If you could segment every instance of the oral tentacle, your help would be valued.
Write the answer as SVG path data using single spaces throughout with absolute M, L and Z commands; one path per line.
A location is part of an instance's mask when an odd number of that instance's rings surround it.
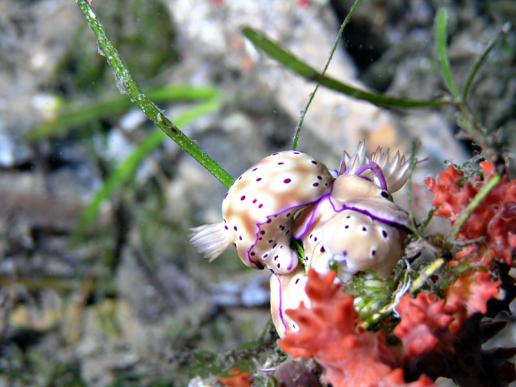
M 381 168 L 380 167 L 377 163 L 373 162 L 369 162 L 369 163 L 357 169 L 354 174 L 358 176 L 359 176 L 363 173 L 368 170 L 372 170 L 375 174 L 380 184 L 380 186 L 383 190 L 387 190 L 388 188 L 387 183 Z

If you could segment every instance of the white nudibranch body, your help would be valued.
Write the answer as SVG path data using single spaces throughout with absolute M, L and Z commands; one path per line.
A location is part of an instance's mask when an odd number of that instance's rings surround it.
M 388 151 L 383 152 L 380 148 L 369 157 L 366 153 L 362 142 L 352 157 L 345 153 L 337 174 L 332 174 L 325 165 L 306 154 L 295 151 L 280 152 L 264 158 L 241 175 L 229 190 L 222 204 L 223 222 L 195 228 L 191 240 L 194 246 L 209 259 L 214 259 L 233 242 L 243 263 L 254 268 L 268 268 L 273 272 L 271 279 L 271 312 L 276 329 L 282 337 L 286 331 L 296 329 L 295 323 L 286 316 L 286 309 L 295 308 L 302 302 L 309 307 L 309 301 L 304 291 L 307 269 L 312 268 L 321 273 L 327 273 L 331 267 L 337 267 L 339 281 L 345 281 L 357 271 L 373 271 L 385 277 L 391 273 L 393 267 L 402 255 L 407 228 L 408 217 L 406 212 L 393 202 L 391 194 L 401 188 L 407 180 L 409 166 L 404 157 L 398 153 L 391 158 Z M 302 259 L 304 265 L 298 265 L 298 255 L 289 246 L 293 238 L 302 242 L 306 254 Z
M 332 192 L 318 202 L 316 206 L 305 210 L 298 219 L 294 228 L 294 237 L 303 241 L 306 265 L 321 273 L 327 273 L 332 262 L 338 265 L 340 279 L 346 278 L 346 274 L 353 274 L 359 271 L 372 270 L 385 277 L 389 275 L 393 267 L 401 256 L 404 238 L 406 234 L 405 227 L 408 220 L 407 213 L 391 201 L 390 194 L 378 187 L 372 182 L 354 175 L 340 175 L 335 181 Z

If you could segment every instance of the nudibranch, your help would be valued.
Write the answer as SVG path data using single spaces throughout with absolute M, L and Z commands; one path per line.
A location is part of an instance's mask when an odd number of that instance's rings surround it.
M 236 246 L 237 252 L 243 263 L 248 266 L 260 269 L 265 267 L 280 275 L 292 272 L 298 265 L 297 253 L 290 248 L 291 234 L 294 215 L 303 208 L 317 201 L 330 192 L 334 178 L 326 166 L 322 163 L 304 153 L 296 151 L 284 151 L 266 157 L 243 173 L 230 188 L 222 204 L 223 222 L 196 227 L 190 242 L 211 261 L 219 255 L 232 243 Z
M 338 268 L 341 278 L 359 271 L 370 270 L 387 277 L 395 264 L 402 255 L 408 220 L 408 214 L 393 202 L 391 194 L 402 188 L 408 177 L 409 165 L 405 158 L 398 153 L 391 158 L 388 151 L 377 150 L 368 158 L 362 142 L 354 155 L 354 158 L 345 154 L 339 173 L 334 182 L 331 192 L 320 199 L 317 203 L 303 211 L 297 220 L 294 230 L 294 238 L 302 240 L 305 252 L 306 265 L 322 273 L 328 272 L 332 263 Z
M 270 280 L 271 294 L 271 312 L 276 329 L 281 337 L 289 330 L 297 330 L 296 324 L 286 314 L 286 309 L 295 308 L 303 301 L 308 307 L 309 301 L 304 290 L 306 282 L 306 268 L 312 268 L 323 274 L 336 267 L 339 280 L 345 280 L 358 271 L 373 271 L 383 276 L 388 276 L 396 262 L 401 258 L 407 232 L 408 214 L 393 202 L 392 195 L 404 185 L 408 177 L 409 165 L 403 156 L 398 153 L 393 157 L 386 151 L 379 149 L 368 158 L 363 142 L 352 157 L 345 153 L 338 173 L 332 174 L 324 164 L 306 154 L 296 151 L 287 151 L 276 153 L 263 159 L 243 173 L 230 188 L 222 204 L 223 222 L 195 227 L 191 240 L 194 246 L 210 260 L 214 259 L 233 243 L 244 265 L 260 269 L 267 268 L 273 272 Z M 293 238 L 302 241 L 304 249 L 303 265 L 298 265 L 298 254 L 289 246 Z

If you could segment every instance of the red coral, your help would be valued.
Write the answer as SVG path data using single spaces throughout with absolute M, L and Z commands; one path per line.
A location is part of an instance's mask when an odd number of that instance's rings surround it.
M 425 375 L 422 375 L 417 381 L 409 383 L 405 383 L 404 379 L 403 370 L 399 368 L 394 370 L 388 375 L 379 382 L 377 386 L 380 387 L 428 387 L 435 386 L 432 380 Z
M 490 253 L 497 259 L 510 265 L 516 250 L 516 199 L 516 180 L 510 180 L 506 176 L 489 194 L 481 204 L 469 217 L 462 227 L 458 239 L 469 240 L 481 237 L 486 237 Z M 491 179 L 495 171 L 494 165 L 489 162 L 481 162 L 480 167 L 484 173 L 483 179 L 474 179 L 473 183 L 463 183 L 463 172 L 451 166 L 439 174 L 436 179 L 429 178 L 425 180 L 425 184 L 434 196 L 433 206 L 437 207 L 436 215 L 449 218 L 453 225 L 471 200 L 487 181 Z
M 447 169 L 439 174 L 436 179 L 427 178 L 424 183 L 434 196 L 434 200 L 432 203 L 437 209 L 435 215 L 449 218 L 453 223 L 460 214 L 463 208 L 465 208 L 471 199 L 476 194 L 476 190 L 470 185 L 462 186 L 461 181 L 463 178 L 463 172 L 457 169 L 452 166 L 448 166 Z
M 476 266 L 480 266 L 487 267 L 491 266 L 493 260 L 493 256 L 485 247 L 478 244 L 472 244 L 463 248 L 454 254 L 454 258 L 449 262 L 449 266 L 457 266 L 461 265 L 465 261 Z
M 397 309 L 402 321 L 395 327 L 394 334 L 401 339 L 406 357 L 415 357 L 420 356 L 433 350 L 438 347 L 449 350 L 449 346 L 453 337 L 449 334 L 448 327 L 454 319 L 445 309 L 445 301 L 430 293 L 422 292 L 415 299 L 410 295 L 406 295 L 402 297 Z
M 252 387 L 252 379 L 251 374 L 240 370 L 234 367 L 230 372 L 230 377 L 217 377 L 218 381 L 225 387 Z
M 336 387 L 357 385 L 367 386 L 390 385 L 382 380 L 400 376 L 399 372 L 392 376 L 393 366 L 397 361 L 395 354 L 386 344 L 382 334 L 361 331 L 358 325 L 358 316 L 353 307 L 353 297 L 340 291 L 340 286 L 334 284 L 335 273 L 323 276 L 312 270 L 310 270 L 306 291 L 312 305 L 309 309 L 303 304 L 298 309 L 286 311 L 288 315 L 299 325 L 299 330 L 295 332 L 290 331 L 279 342 L 280 348 L 287 353 L 294 357 L 306 358 L 315 358 L 324 368 L 324 380 Z M 427 383 L 426 379 L 422 378 L 419 383 Z M 418 384 L 422 386 L 429 384 Z
M 509 181 L 506 176 L 490 193 L 482 203 L 469 218 L 462 228 L 461 233 L 462 239 L 472 239 L 486 235 L 490 252 L 498 259 L 510 265 L 516 248 L 516 180 Z M 484 173 L 484 182 L 490 180 L 494 174 L 494 167 L 492 163 L 488 162 L 481 162 L 480 166 Z
M 461 308 L 465 309 L 468 317 L 475 313 L 479 312 L 485 314 L 487 310 L 487 302 L 499 294 L 500 286 L 500 281 L 494 280 L 488 272 L 470 271 L 462 276 L 446 291 L 446 310 L 453 312 L 459 311 Z
M 487 232 L 489 239 L 489 247 L 494 256 L 499 257 L 499 259 L 509 265 L 514 262 L 513 259 L 516 249 L 516 184 L 512 184 L 507 193 L 507 196 L 511 198 L 512 201 L 507 201 L 501 204 L 497 211 L 487 225 Z
M 394 330 L 394 334 L 401 339 L 403 345 L 405 358 L 418 357 L 433 351 L 452 351 L 453 338 L 461 328 L 468 317 L 477 312 L 486 313 L 488 301 L 499 294 L 500 282 L 493 279 L 490 274 L 486 272 L 470 271 L 459 278 L 446 292 L 446 300 L 441 300 L 431 293 L 425 292 L 419 293 L 416 298 L 406 295 L 402 297 L 397 308 L 401 321 Z

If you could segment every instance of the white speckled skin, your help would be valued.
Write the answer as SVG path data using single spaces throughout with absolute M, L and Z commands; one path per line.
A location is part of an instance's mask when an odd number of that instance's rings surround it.
M 405 233 L 394 227 L 387 225 L 368 216 L 351 210 L 346 210 L 336 213 L 325 222 L 315 222 L 308 235 L 303 239 L 308 265 L 321 273 L 328 273 L 330 262 L 335 261 L 342 272 L 352 274 L 359 271 L 372 270 L 383 276 L 388 276 L 392 268 L 402 255 L 402 249 Z
M 383 276 L 388 276 L 401 254 L 406 233 L 401 227 L 406 224 L 408 218 L 406 213 L 390 200 L 390 195 L 368 180 L 352 175 L 341 175 L 335 180 L 333 191 L 314 206 L 305 210 L 298 219 L 293 234 L 302 240 L 305 251 L 306 264 L 321 273 L 327 273 L 331 262 L 337 263 L 341 274 L 352 274 L 358 271 L 371 270 Z
M 298 330 L 296 323 L 286 315 L 286 310 L 297 308 L 302 301 L 308 308 L 310 305 L 310 301 L 305 292 L 306 283 L 308 278 L 305 274 L 304 267 L 300 266 L 289 274 L 280 275 L 273 273 L 270 279 L 270 284 L 271 294 L 270 298 L 272 319 L 279 336 L 283 337 L 287 330 Z
M 229 190 L 222 204 L 224 227 L 237 249 L 238 254 L 246 265 L 259 268 L 267 267 L 276 273 L 285 274 L 295 269 L 297 265 L 297 255 L 290 247 L 292 220 L 295 212 L 307 205 L 316 201 L 330 191 L 333 179 L 326 166 L 306 154 L 295 151 L 285 151 L 266 157 L 243 173 Z

